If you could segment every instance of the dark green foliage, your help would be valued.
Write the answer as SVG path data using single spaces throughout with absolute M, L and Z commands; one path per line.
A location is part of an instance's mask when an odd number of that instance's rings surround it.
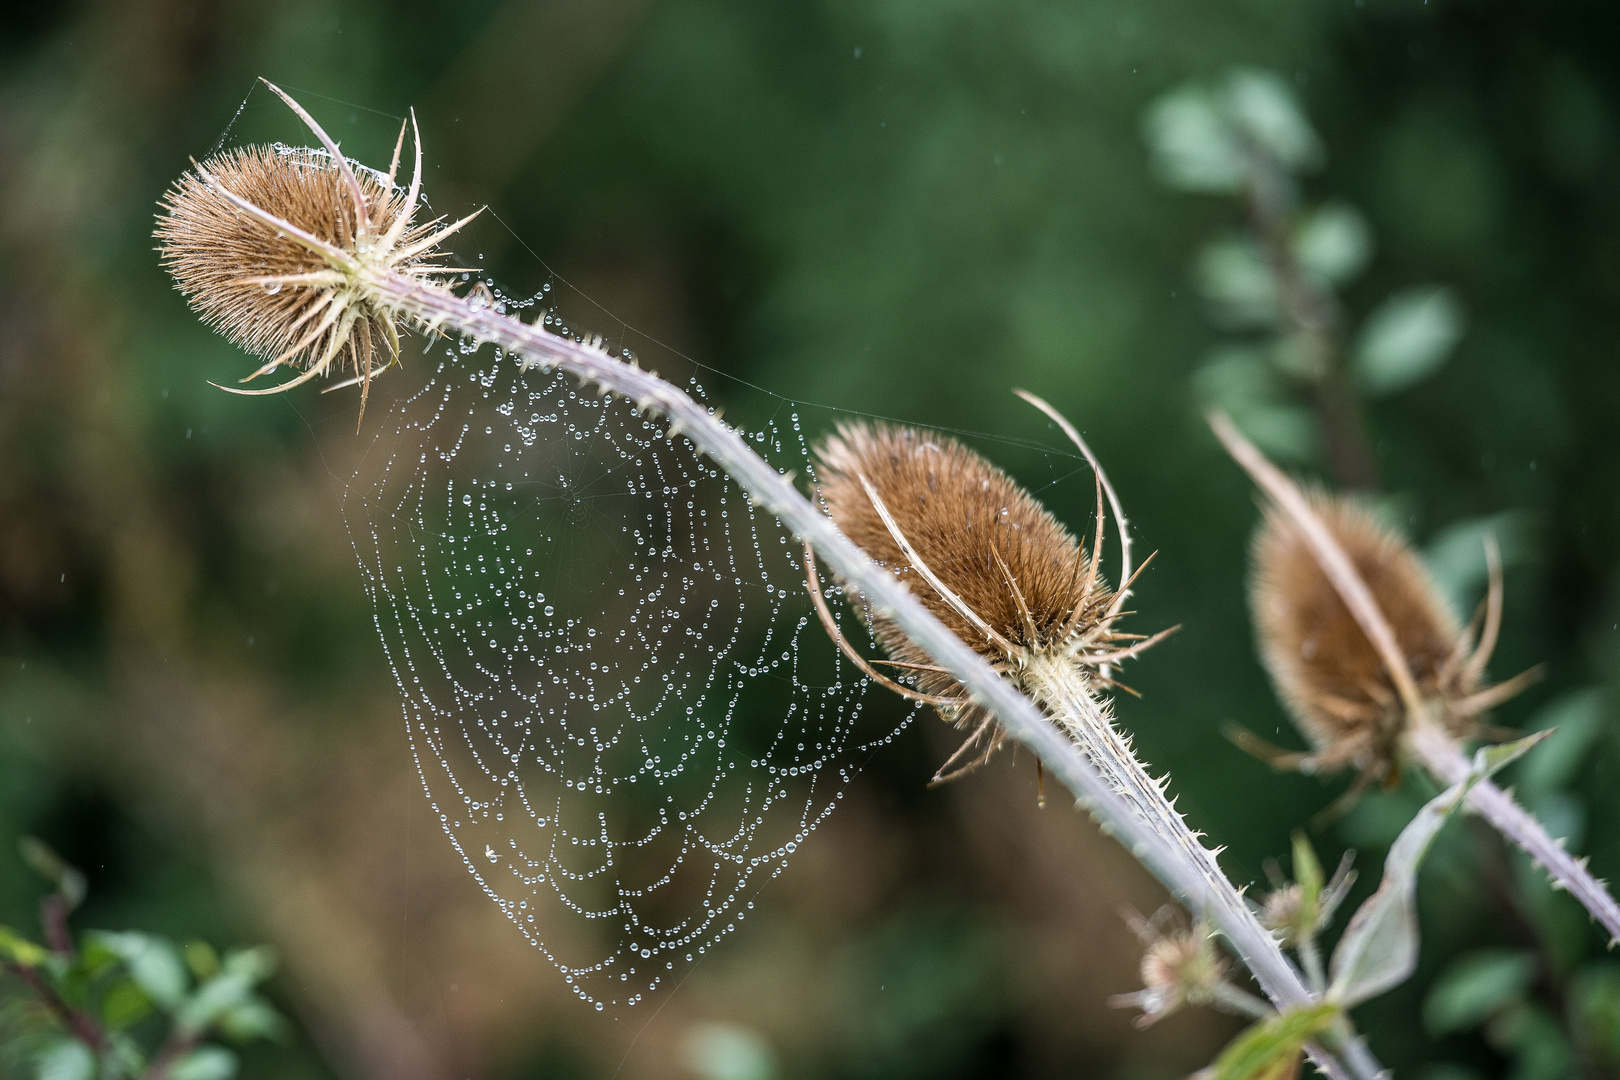
M 24 1074 L 31 1065 L 40 1080 L 230 1080 L 238 1071 L 238 1057 L 217 1040 L 243 1043 L 284 1037 L 287 1022 L 256 990 L 274 972 L 275 960 L 267 947 L 218 953 L 204 941 L 190 941 L 182 948 L 167 938 L 137 931 L 71 933 L 67 919 L 86 897 L 86 877 L 40 841 L 27 837 L 20 846 L 24 861 L 55 887 L 39 902 L 46 943 L 40 944 L 4 925 L 0 928 L 0 1046 L 5 1066 Z
M 1109 467 L 1154 566 L 1138 586 L 1135 621 L 1187 629 L 1129 669 L 1121 717 L 1244 882 L 1341 788 L 1271 771 L 1222 739 L 1228 720 L 1285 743 L 1289 727 L 1254 656 L 1242 599 L 1245 544 L 1256 518 L 1248 486 L 1200 426 L 1198 370 L 1218 347 L 1267 336 L 1212 326 L 1195 276 L 1201 244 L 1245 228 L 1231 200 L 1168 191 L 1156 179 L 1140 132 L 1151 102 L 1189 81 L 1210 87 L 1236 66 L 1280 73 L 1320 136 L 1323 166 L 1301 178 L 1301 207 L 1356 206 L 1374 242 L 1364 269 L 1341 285 L 1348 348 L 1379 305 L 1413 285 L 1442 284 L 1468 322 L 1445 365 L 1365 407 L 1369 441 L 1392 508 L 1431 555 L 1479 549 L 1458 527 L 1514 515 L 1499 677 L 1545 660 L 1549 682 L 1498 713 L 1498 724 L 1562 729 L 1505 777 L 1545 821 L 1558 816 L 1601 878 L 1620 879 L 1620 754 L 1612 692 L 1620 657 L 1620 409 L 1619 18 L 1606 4 L 1488 0 L 863 2 L 268 3 L 91 0 L 0 17 L 0 813 L 0 843 L 43 834 L 87 873 L 89 924 L 148 927 L 172 940 L 272 940 L 301 977 L 283 990 L 345 1076 L 404 1076 L 392 1046 L 425 1077 L 666 1075 L 688 1027 L 725 1020 L 766 1039 L 784 1076 L 875 1070 L 880 1046 L 916 1047 L 915 1075 L 1179 1077 L 1208 1062 L 1233 1032 L 1183 1015 L 1141 1034 L 1101 1003 L 1140 984 L 1117 902 L 1160 899 L 1056 805 L 1037 818 L 1027 757 L 953 791 L 923 786 L 950 746 L 924 721 L 878 759 L 793 872 L 758 897 L 762 912 L 675 996 L 639 1043 L 640 1013 L 597 1027 L 535 988 L 546 968 L 487 906 L 425 813 L 336 500 L 363 451 L 345 395 L 244 402 L 205 385 L 244 374 L 247 361 L 193 320 L 158 268 L 149 233 L 160 191 L 216 143 L 301 137 L 251 80 L 262 73 L 299 94 L 353 155 L 383 166 L 407 106 L 421 116 L 436 211 L 490 202 L 501 217 L 459 250 L 520 292 L 552 280 L 525 244 L 604 306 L 571 300 L 577 325 L 620 337 L 666 375 L 686 362 L 622 327 L 621 320 L 704 363 L 712 397 L 743 424 L 797 400 L 812 436 L 849 410 L 961 430 L 1077 528 L 1089 521 L 1090 480 L 1029 443 L 1062 444 L 1007 388 L 1026 385 L 1075 419 Z M 1620 1069 L 1616 979 L 1583 915 L 1466 822 L 1442 833 L 1419 881 L 1423 958 L 1411 981 L 1356 1011 L 1380 1058 L 1404 1077 L 1446 1060 L 1483 1079 L 1562 1060 L 1587 1077 Z M 1412 779 L 1312 838 L 1325 868 L 1352 844 L 1364 875 L 1345 912 L 1373 890 L 1385 847 L 1433 792 Z M 1472 997 L 1479 1024 L 1430 1034 L 1425 1002 L 1481 953 L 1535 958 L 1531 977 Z M 244 1076 L 325 1074 L 298 1030 L 287 1051 L 244 1056 Z M 0 860 L 0 923 L 31 926 L 36 885 Z M 950 968 L 927 1009 L 885 998 L 888 974 Z M 1481 565 L 1457 563 L 1458 602 L 1472 609 Z M 1548 705 L 1590 691 L 1583 721 Z

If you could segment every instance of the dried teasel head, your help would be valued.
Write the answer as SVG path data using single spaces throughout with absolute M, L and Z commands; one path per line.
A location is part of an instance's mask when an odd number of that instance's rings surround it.
M 324 150 L 254 146 L 223 152 L 194 167 L 166 193 L 155 233 L 165 265 L 195 311 L 232 342 L 267 361 L 242 382 L 270 374 L 283 366 L 303 372 L 278 386 L 255 390 L 225 388 L 241 394 L 276 394 L 318 377 L 349 370 L 353 376 L 331 388 L 360 384 L 363 408 L 371 378 L 398 361 L 401 314 L 376 285 L 380 275 L 397 274 L 428 282 L 451 269 L 431 263 L 437 246 L 472 217 L 441 228 L 439 220 L 416 223 L 423 160 L 418 132 L 414 175 L 407 190 L 395 186 L 405 131 L 403 125 L 387 175 L 352 165 L 310 115 L 278 88 L 265 83 L 293 109 L 322 143 Z
M 1100 475 L 1097 532 L 1090 553 L 1037 501 L 999 469 L 951 438 L 911 428 L 883 424 L 845 423 L 818 448 L 820 495 L 830 515 L 849 539 L 908 584 L 934 615 L 1014 682 L 1037 660 L 1060 659 L 1091 670 L 1094 680 L 1109 685 L 1108 668 L 1159 640 L 1115 631 L 1125 593 L 1112 590 L 1097 571 L 1103 530 Z M 820 594 L 813 561 L 806 555 L 812 594 L 829 632 L 852 659 L 876 681 L 907 696 L 936 706 L 946 720 L 973 733 L 934 778 L 937 783 L 959 776 L 987 760 L 1006 738 L 987 712 L 971 702 L 963 687 L 890 620 L 867 613 L 874 636 L 906 685 L 874 670 L 840 635 Z
M 1111 1007 L 1141 1009 L 1136 1025 L 1145 1028 L 1172 1014 L 1185 1005 L 1222 1004 L 1230 967 L 1216 948 L 1212 928 L 1201 921 L 1189 927 L 1180 923 L 1173 909 L 1164 908 L 1149 920 L 1129 907 L 1121 912 L 1145 948 L 1139 969 L 1144 989 L 1110 998 Z
M 1386 666 L 1291 519 L 1273 507 L 1253 540 L 1250 601 L 1261 656 L 1283 701 L 1314 748 L 1309 755 L 1266 754 L 1278 763 L 1317 772 L 1355 766 L 1361 773 L 1361 783 L 1397 776 L 1400 742 L 1409 720 Z M 1347 555 L 1388 622 L 1424 701 L 1453 735 L 1476 737 L 1487 733 L 1479 719 L 1485 711 L 1520 691 L 1539 674 L 1535 669 L 1498 686 L 1484 687 L 1485 667 L 1496 642 L 1501 616 L 1500 570 L 1494 546 L 1487 546 L 1493 572 L 1490 593 L 1473 625 L 1463 627 L 1412 547 L 1363 505 L 1348 498 L 1316 493 L 1308 497 L 1313 510 Z M 1239 740 L 1259 748 L 1251 735 Z

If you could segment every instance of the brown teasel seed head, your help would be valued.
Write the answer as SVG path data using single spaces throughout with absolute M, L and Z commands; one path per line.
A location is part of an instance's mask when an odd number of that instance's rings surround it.
M 946 436 L 888 424 L 844 423 L 818 449 L 820 495 L 840 531 L 876 561 L 890 568 L 946 626 L 1016 681 L 1020 659 L 1043 652 L 1062 652 L 1089 643 L 1106 643 L 1110 589 L 1091 571 L 1088 557 L 1074 537 L 1024 489 L 981 456 Z M 861 477 L 870 483 L 919 557 L 958 598 L 1016 650 L 1012 656 L 918 576 L 862 486 Z M 927 666 L 932 660 L 888 619 L 871 617 L 873 635 L 892 660 Z M 950 675 L 933 671 L 915 671 L 913 682 L 922 693 L 966 701 L 966 694 Z M 981 721 L 978 709 L 965 706 L 941 711 L 961 727 Z
M 1382 659 L 1320 566 L 1302 535 L 1281 512 L 1270 509 L 1253 543 L 1250 600 L 1261 656 L 1283 701 L 1316 751 L 1307 764 L 1325 770 L 1352 765 L 1380 775 L 1392 765 L 1397 741 L 1404 726 L 1404 711 Z M 1437 701 L 1455 735 L 1469 733 L 1472 721 L 1452 715 L 1443 707 L 1478 690 L 1479 669 L 1466 662 L 1466 632 L 1413 549 L 1366 507 L 1347 498 L 1315 493 L 1308 496 L 1315 512 L 1346 553 L 1388 621 L 1424 699 Z
M 315 290 L 263 279 L 322 275 L 334 270 L 321 254 L 240 210 L 220 193 L 225 189 L 335 247 L 348 250 L 357 235 L 356 213 L 340 172 L 330 160 L 314 151 L 251 146 L 222 153 L 181 178 L 165 195 L 157 232 L 164 263 L 184 296 L 206 324 L 249 353 L 301 368 L 347 366 L 359 374 L 374 367 L 376 351 L 387 342 L 394 316 L 362 294 L 348 296 L 337 282 Z M 368 171 L 356 175 L 379 224 L 390 223 L 405 209 L 403 195 L 386 191 Z
M 389 174 L 350 164 L 307 112 L 272 86 L 319 138 L 326 150 L 252 146 L 225 151 L 194 167 L 165 193 L 155 232 L 164 265 L 201 319 L 240 347 L 266 360 L 244 383 L 285 366 L 303 373 L 276 387 L 236 393 L 273 394 L 317 377 L 347 370 L 365 392 L 372 377 L 398 361 L 398 329 L 404 318 L 377 283 L 392 273 L 426 283 L 447 270 L 431 263 L 438 243 L 465 222 L 439 229 L 439 222 L 414 223 L 420 189 L 421 155 L 418 141 L 415 176 L 408 191 L 394 186 L 404 129 Z

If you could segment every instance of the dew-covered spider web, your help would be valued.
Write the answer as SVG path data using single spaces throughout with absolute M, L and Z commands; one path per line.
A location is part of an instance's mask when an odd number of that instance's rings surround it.
M 807 600 L 800 544 L 683 438 L 665 439 L 663 422 L 638 415 L 623 399 L 603 399 L 565 375 L 522 370 L 514 357 L 439 346 L 433 375 L 397 401 L 347 502 L 347 514 L 384 647 L 399 686 L 417 768 L 435 813 L 466 866 L 494 902 L 584 999 L 600 1009 L 637 1003 L 678 982 L 683 970 L 745 924 L 759 892 L 832 811 L 861 765 L 913 715 L 886 709 L 887 726 L 862 718 L 862 703 L 877 692 L 833 648 Z M 787 414 L 749 436 L 752 446 L 802 473 L 809 461 L 798 416 Z M 866 643 L 860 621 L 835 600 L 847 633 Z
M 427 797 L 454 849 L 488 896 L 583 1000 L 603 1009 L 637 1004 L 675 987 L 688 968 L 745 926 L 762 891 L 833 811 L 864 764 L 918 714 L 868 682 L 831 644 L 807 598 L 801 546 L 773 516 L 757 509 L 713 463 L 619 398 L 603 399 L 561 374 L 521 370 L 516 358 L 439 339 L 372 388 L 363 427 L 377 436 L 346 495 L 345 513 L 385 653 L 401 694 L 411 749 Z M 545 280 L 533 295 L 506 296 L 493 280 L 469 270 L 459 286 L 527 319 L 558 309 L 667 370 L 701 366 L 629 327 L 529 255 Z M 746 433 L 751 446 L 781 469 L 815 480 L 807 441 L 830 428 L 830 411 L 738 384 L 771 404 Z M 252 90 L 214 148 L 302 132 L 264 91 Z M 871 656 L 876 646 L 829 574 L 821 582 L 845 637 Z M 338 135 L 368 132 L 367 108 L 299 91 L 325 120 L 340 105 Z M 1055 484 L 1082 470 L 1073 454 L 1042 448 Z M 458 236 L 480 262 L 477 225 Z M 580 336 L 551 313 L 545 323 L 559 333 Z

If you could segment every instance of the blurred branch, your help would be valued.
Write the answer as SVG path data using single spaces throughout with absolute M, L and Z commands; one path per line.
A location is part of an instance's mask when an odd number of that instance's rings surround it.
M 1286 325 L 1284 332 L 1300 353 L 1298 368 L 1304 372 L 1310 399 L 1318 417 L 1327 465 L 1338 487 L 1355 490 L 1375 490 L 1381 485 L 1376 460 L 1368 441 L 1359 401 L 1343 370 L 1340 307 L 1332 291 L 1313 280 L 1301 264 L 1291 241 L 1297 208 L 1293 180 L 1273 155 L 1251 139 L 1243 140 L 1250 161 L 1245 188 L 1248 220 L 1276 280 L 1279 308 Z
M 106 1035 L 100 1024 L 90 1015 L 67 1004 L 55 990 L 41 975 L 37 969 L 8 961 L 4 965 L 4 970 L 15 976 L 29 988 L 52 1015 L 77 1038 L 98 1055 L 106 1048 Z

